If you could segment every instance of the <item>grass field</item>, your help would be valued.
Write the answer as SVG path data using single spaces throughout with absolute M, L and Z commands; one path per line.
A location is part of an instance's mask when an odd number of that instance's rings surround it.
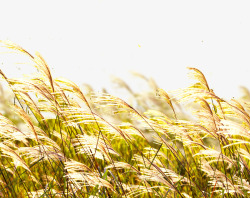
M 65 79 L 54 79 L 48 65 L 39 53 L 31 54 L 21 47 L 11 42 L 1 41 L 3 47 L 7 47 L 9 51 L 24 55 L 37 69 L 37 73 L 21 79 L 11 79 L 0 70 L 3 81 L 8 84 L 8 90 L 1 91 L 0 138 L 0 197 L 7 197 L 109 197 L 177 197 L 181 198 L 196 197 L 212 198 L 221 197 L 250 197 L 250 191 L 250 131 L 250 94 L 245 90 L 245 96 L 240 99 L 225 100 L 216 95 L 210 87 L 203 73 L 195 68 L 189 68 L 191 77 L 196 81 L 189 87 L 169 92 L 164 91 L 152 80 L 141 76 L 151 87 L 148 93 L 134 93 L 130 87 L 121 79 L 116 82 L 131 95 L 131 101 L 125 101 L 106 92 L 101 93 L 89 92 L 81 89 L 74 83 Z

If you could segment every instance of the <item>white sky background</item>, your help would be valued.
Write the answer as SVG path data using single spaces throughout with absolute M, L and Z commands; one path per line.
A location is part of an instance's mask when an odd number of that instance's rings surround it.
M 0 20 L 0 40 L 8 39 L 20 45 L 32 53 L 39 51 L 53 70 L 54 76 L 60 76 L 68 78 L 78 83 L 88 83 L 97 89 L 108 86 L 109 78 L 111 74 L 122 78 L 132 86 L 138 84 L 134 78 L 129 78 L 129 71 L 133 70 L 155 79 L 159 86 L 167 91 L 186 87 L 190 82 L 187 76 L 187 67 L 196 67 L 204 73 L 210 85 L 218 95 L 225 98 L 239 95 L 239 85 L 250 87 L 250 22 L 249 1 L 205 1 L 201 0 L 169 1 L 138 1 L 134 0 L 118 1 L 97 0 L 83 1 L 58 1 L 52 0 L 34 1 L 1 1 Z M 6 60 L 7 54 L 0 54 L 0 67 L 7 76 L 13 77 L 31 71 L 32 66 L 14 65 Z

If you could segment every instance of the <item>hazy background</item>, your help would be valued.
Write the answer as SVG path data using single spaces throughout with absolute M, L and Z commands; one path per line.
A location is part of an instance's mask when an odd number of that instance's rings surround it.
M 70 79 L 78 83 L 88 83 L 98 90 L 102 87 L 110 87 L 109 78 L 111 74 L 120 77 L 129 82 L 130 86 L 137 84 L 128 72 L 132 70 L 153 78 L 166 91 L 187 86 L 190 82 L 187 77 L 187 67 L 195 67 L 201 70 L 205 74 L 210 85 L 216 93 L 225 98 L 239 95 L 238 85 L 250 86 L 249 76 L 250 72 L 250 22 L 249 1 L 206 1 L 200 0 L 176 1 L 145 1 L 130 0 L 122 1 L 95 0 L 85 1 L 72 1 L 55 0 L 31 1 L 2 1 L 0 15 L 0 40 L 8 39 L 20 45 L 31 52 L 39 51 L 51 67 L 55 76 L 62 76 Z M 17 76 L 31 71 L 31 66 L 17 65 L 12 63 L 21 61 L 12 59 L 8 60 L 7 54 L 0 54 L 0 67 L 10 77 Z

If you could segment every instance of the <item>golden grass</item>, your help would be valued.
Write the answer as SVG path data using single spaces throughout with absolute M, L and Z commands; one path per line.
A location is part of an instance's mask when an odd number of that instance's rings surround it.
M 10 79 L 0 70 L 3 80 L 7 82 L 15 98 L 15 104 L 7 104 L 5 100 L 1 100 L 3 108 L 0 117 L 0 197 L 7 197 L 177 197 L 203 197 L 207 198 L 224 197 L 248 197 L 250 193 L 250 151 L 250 114 L 250 98 L 246 95 L 244 99 L 227 101 L 217 96 L 209 86 L 205 77 L 202 72 L 195 68 L 189 68 L 190 74 L 196 81 L 192 86 L 167 93 L 158 87 L 155 82 L 140 75 L 144 80 L 148 81 L 153 90 L 153 94 L 138 95 L 123 81 L 117 80 L 118 84 L 126 89 L 136 101 L 135 107 L 123 100 L 107 93 L 95 94 L 84 94 L 76 84 L 68 80 L 53 78 L 48 65 L 39 53 L 32 55 L 20 46 L 8 41 L 1 41 L 2 45 L 26 56 L 38 70 L 35 75 L 21 79 Z M 193 110 L 193 117 L 188 114 L 185 108 Z

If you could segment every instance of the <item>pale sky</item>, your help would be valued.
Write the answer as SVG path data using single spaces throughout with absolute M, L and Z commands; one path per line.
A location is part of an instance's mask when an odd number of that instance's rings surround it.
M 249 1 L 189 0 L 181 1 L 175 0 L 153 1 L 140 1 L 134 0 L 118 1 L 98 0 L 62 1 L 51 0 L 35 1 L 16 0 L 18 1 L 1 1 L 0 22 L 0 40 L 8 39 L 20 45 L 32 53 L 36 51 L 40 52 L 53 70 L 54 75 L 68 78 L 78 83 L 87 83 L 98 89 L 109 85 L 109 76 L 114 75 L 122 78 L 132 86 L 137 83 L 131 76 L 128 71 L 133 70 L 155 79 L 159 86 L 167 91 L 188 86 L 191 82 L 187 76 L 187 67 L 196 67 L 204 73 L 210 85 L 218 95 L 225 98 L 239 95 L 239 85 L 250 87 L 250 22 Z M 31 71 L 31 66 L 11 65 L 6 59 L 6 54 L 0 54 L 0 66 L 3 71 L 10 76 L 16 76 Z

